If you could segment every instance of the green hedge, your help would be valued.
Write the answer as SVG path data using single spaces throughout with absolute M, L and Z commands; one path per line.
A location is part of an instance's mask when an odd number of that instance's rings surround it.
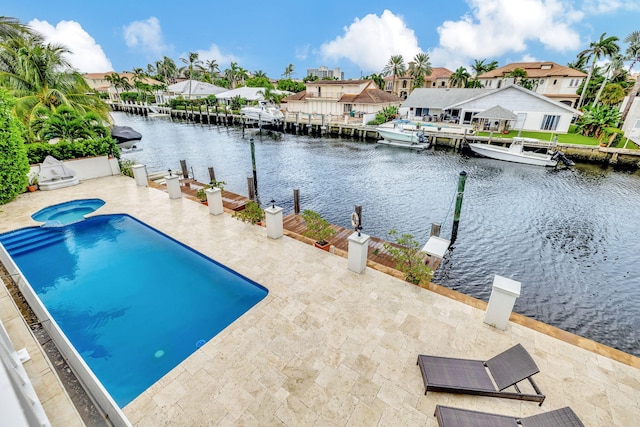
M 23 129 L 19 121 L 12 113 L 13 108 L 15 104 L 15 99 L 5 90 L 0 87 L 0 204 L 4 204 L 12 200 L 19 194 L 25 191 L 28 182 L 27 179 L 29 168 L 23 142 Z
M 108 138 L 99 138 L 97 139 L 75 141 L 71 143 L 63 141 L 55 144 L 43 143 L 35 143 L 25 144 L 28 158 L 30 164 L 41 163 L 48 154 L 59 160 L 66 160 L 78 158 L 107 155 L 111 155 L 120 158 L 120 151 L 116 144 L 115 140 Z

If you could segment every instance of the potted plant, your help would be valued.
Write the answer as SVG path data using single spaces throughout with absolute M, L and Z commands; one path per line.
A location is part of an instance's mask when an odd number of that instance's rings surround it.
M 331 228 L 331 224 L 318 213 L 312 210 L 305 210 L 301 213 L 307 229 L 303 234 L 305 236 L 314 240 L 314 246 L 324 250 L 329 251 L 329 244 L 328 240 L 336 234 L 335 230 Z
M 210 187 L 208 185 L 197 190 L 196 195 L 196 196 L 201 203 L 206 204 L 207 204 L 207 196 L 205 190 Z
M 28 176 L 28 184 L 27 188 L 29 192 L 34 192 L 36 191 L 39 180 L 39 174 L 35 173 L 30 173 Z
M 264 211 L 260 207 L 258 203 L 254 201 L 248 201 L 245 205 L 245 209 L 238 211 L 233 214 L 233 217 L 242 221 L 247 222 L 253 224 L 260 224 L 264 218 Z

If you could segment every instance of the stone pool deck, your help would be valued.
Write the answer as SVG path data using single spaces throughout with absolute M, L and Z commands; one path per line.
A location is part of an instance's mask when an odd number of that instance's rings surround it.
M 587 349 L 595 345 L 588 340 L 576 339 L 571 343 L 512 321 L 505 332 L 483 324 L 483 309 L 413 285 L 368 267 L 361 275 L 347 270 L 347 260 L 288 237 L 268 239 L 264 228 L 245 224 L 226 214 L 211 217 L 206 206 L 184 199 L 170 200 L 163 190 L 136 186 L 133 178 L 109 177 L 54 191 L 22 194 L 16 201 L 0 207 L 0 232 L 35 224 L 29 215 L 46 206 L 77 198 L 99 197 L 107 202 L 97 213 L 128 213 L 270 289 L 267 297 L 123 409 L 134 426 L 185 425 L 391 426 L 437 426 L 433 413 L 437 404 L 523 417 L 570 405 L 587 426 L 636 426 L 640 417 L 640 363 L 637 357 L 626 355 L 623 363 L 606 356 L 606 348 L 598 354 Z M 418 353 L 484 359 L 521 342 L 530 352 L 541 370 L 534 378 L 547 397 L 541 408 L 534 402 L 434 393 L 426 394 L 416 361 Z M 49 400 L 48 389 L 35 387 L 42 401 Z M 64 425 L 65 418 L 49 415 L 54 425 Z M 17 326 L 8 332 L 22 334 Z

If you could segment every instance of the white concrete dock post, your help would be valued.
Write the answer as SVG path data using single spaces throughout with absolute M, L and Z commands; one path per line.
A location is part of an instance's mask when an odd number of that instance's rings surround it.
M 273 205 L 264 209 L 267 233 L 267 237 L 274 239 L 278 239 L 282 237 L 283 233 L 283 208 Z
M 367 264 L 368 248 L 368 243 L 370 239 L 370 236 L 360 233 L 355 232 L 348 237 L 348 269 L 357 273 L 362 273 L 365 269 Z
M 429 255 L 427 262 L 428 267 L 432 268 L 434 264 L 433 259 L 434 257 L 438 259 L 442 260 L 444 256 L 450 245 L 450 240 L 444 239 L 440 237 L 432 235 L 427 242 L 421 251 Z
M 172 175 L 168 176 L 165 176 L 166 185 L 170 200 L 171 199 L 176 199 L 182 197 L 180 186 L 179 177 L 176 175 Z
M 135 164 L 132 167 L 133 174 L 137 185 L 138 186 L 148 187 L 148 177 L 147 173 L 146 166 L 141 164 Z
M 222 190 L 219 188 L 210 188 L 205 190 L 210 215 L 218 215 L 223 213 L 224 211 L 222 199 Z
M 484 322 L 501 330 L 505 330 L 516 300 L 520 296 L 521 286 L 521 282 L 509 279 L 501 276 L 495 275 L 493 283 L 493 287 L 486 313 L 485 315 Z

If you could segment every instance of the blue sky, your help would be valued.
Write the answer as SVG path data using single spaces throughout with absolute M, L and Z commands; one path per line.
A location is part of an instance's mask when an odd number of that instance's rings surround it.
M 330 68 L 340 67 L 346 78 L 355 78 L 375 72 L 379 73 L 392 55 L 401 54 L 407 63 L 419 52 L 429 53 L 433 66 L 454 70 L 460 65 L 468 67 L 476 59 L 498 60 L 499 65 L 519 61 L 552 61 L 565 65 L 603 33 L 619 37 L 622 49 L 627 48 L 622 40 L 633 31 L 640 30 L 640 1 L 636 0 L 443 0 L 397 0 L 393 2 L 372 0 L 325 0 L 321 2 L 278 1 L 190 1 L 180 2 L 121 0 L 88 3 L 84 1 L 17 0 L 3 5 L 0 14 L 16 18 L 43 33 L 48 40 L 64 44 L 74 53 L 68 59 L 80 72 L 126 71 L 152 63 L 168 56 L 181 66 L 180 58 L 187 57 L 189 52 L 198 52 L 201 60 L 216 60 L 222 71 L 233 61 L 248 71 L 264 70 L 270 78 L 280 78 L 288 64 L 294 64 L 294 78 L 304 78 L 307 69 L 324 65 Z

